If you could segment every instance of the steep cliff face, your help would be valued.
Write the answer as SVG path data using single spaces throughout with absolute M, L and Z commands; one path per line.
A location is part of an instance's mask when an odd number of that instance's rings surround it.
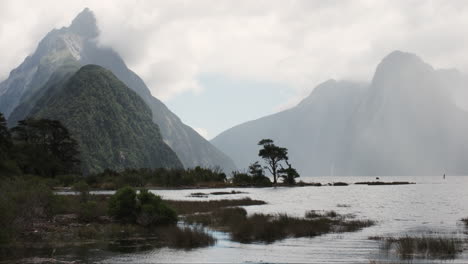
M 142 79 L 127 67 L 121 57 L 110 48 L 98 46 L 95 41 L 99 34 L 95 16 L 89 9 L 86 9 L 75 18 L 70 26 L 51 31 L 39 44 L 34 54 L 30 56 L 18 67 L 12 71 L 8 79 L 0 84 L 0 111 L 8 117 L 12 116 L 11 126 L 17 120 L 25 118 L 28 114 L 28 106 L 25 106 L 31 97 L 36 95 L 46 84 L 54 72 L 60 71 L 61 67 L 68 65 L 76 65 L 81 66 L 89 64 L 95 64 L 110 70 L 119 79 L 140 96 L 152 111 L 153 120 L 160 128 L 163 138 L 167 144 L 171 146 L 180 158 L 185 167 L 192 167 L 197 166 L 210 167 L 219 166 L 228 171 L 235 168 L 234 164 L 230 158 L 213 146 L 190 127 L 186 125 L 159 100 L 153 97 Z
M 441 175 L 445 173 L 456 174 L 468 174 L 468 115 L 457 106 L 451 96 L 450 87 L 446 86 L 448 82 L 441 82 L 439 73 L 415 55 L 396 51 L 384 58 L 377 68 L 368 93 L 354 116 L 348 164 L 344 172 L 348 171 L 358 175 Z
M 82 164 L 82 168 L 85 173 L 93 173 L 100 172 L 107 168 L 118 170 L 126 168 L 182 168 L 182 164 L 174 152 L 163 141 L 157 125 L 152 122 L 151 110 L 135 92 L 131 90 L 108 70 L 96 65 L 86 65 L 69 77 L 57 82 L 48 88 L 44 95 L 38 100 L 29 113 L 33 117 L 60 120 L 70 131 L 73 136 L 79 142 Z

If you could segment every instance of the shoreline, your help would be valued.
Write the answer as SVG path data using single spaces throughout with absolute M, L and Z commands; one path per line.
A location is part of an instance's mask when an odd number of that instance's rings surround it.
M 275 186 L 250 186 L 230 185 L 226 184 L 214 185 L 204 185 L 182 186 L 175 187 L 161 186 L 154 186 L 136 187 L 132 187 L 138 190 L 142 189 L 155 190 L 193 190 L 216 189 L 251 189 L 274 188 L 280 187 L 285 188 L 312 187 L 337 187 L 357 185 L 378 186 L 406 185 L 413 185 L 417 182 L 397 181 L 390 182 L 372 181 L 367 182 L 362 182 L 348 183 L 344 182 L 320 183 L 298 183 L 295 185 L 279 184 Z M 75 193 L 72 187 L 53 187 L 53 192 L 60 192 Z M 93 188 L 89 191 L 94 192 L 110 192 L 117 191 L 114 189 L 107 189 Z

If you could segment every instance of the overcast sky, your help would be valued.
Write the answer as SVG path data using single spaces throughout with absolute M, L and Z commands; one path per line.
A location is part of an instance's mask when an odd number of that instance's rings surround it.
M 359 1 L 331 0 L 194 0 L 188 1 L 166 0 L 131 1 L 103 0 L 96 1 L 48 0 L 35 1 L 23 0 L 0 0 L 0 80 L 5 79 L 13 68 L 19 65 L 27 55 L 33 52 L 39 40 L 51 29 L 69 25 L 71 21 L 83 8 L 88 7 L 95 12 L 101 32 L 100 43 L 113 47 L 124 59 L 130 68 L 142 77 L 154 95 L 162 100 L 185 122 L 198 130 L 207 138 L 211 138 L 226 129 L 240 123 L 290 107 L 309 94 L 316 85 L 331 78 L 339 79 L 368 80 L 372 77 L 375 67 L 384 56 L 396 49 L 415 53 L 437 68 L 455 68 L 468 73 L 468 1 L 462 0 L 421 1 L 407 0 L 396 1 L 378 0 Z

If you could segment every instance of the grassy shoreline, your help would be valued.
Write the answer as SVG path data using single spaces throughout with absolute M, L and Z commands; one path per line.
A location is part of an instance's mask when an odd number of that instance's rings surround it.
M 249 186 L 237 185 L 229 183 L 218 183 L 202 184 L 183 186 L 173 186 L 145 185 L 144 187 L 132 186 L 136 189 L 165 190 L 194 190 L 201 189 L 199 190 L 216 189 L 250 189 L 275 188 L 286 188 L 309 187 L 337 187 L 357 185 L 378 186 L 406 185 L 412 185 L 417 183 L 413 182 L 365 182 L 347 183 L 343 182 L 321 183 L 311 183 L 299 182 L 293 185 L 284 184 L 280 183 L 275 186 Z M 52 189 L 57 192 L 74 192 L 72 187 L 60 186 L 56 186 Z M 115 188 L 99 188 L 93 187 L 90 191 L 115 191 Z

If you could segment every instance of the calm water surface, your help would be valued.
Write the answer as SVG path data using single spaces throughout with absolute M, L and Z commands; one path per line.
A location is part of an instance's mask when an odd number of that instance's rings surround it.
M 218 232 L 213 232 L 219 241 L 215 246 L 187 251 L 162 248 L 131 254 L 118 254 L 99 260 L 103 263 L 165 263 L 169 262 L 184 263 L 218 262 L 231 263 L 282 263 L 286 262 L 303 263 L 367 263 L 371 260 L 377 260 L 384 263 L 397 260 L 394 254 L 388 255 L 381 250 L 377 241 L 368 240 L 368 236 L 398 236 L 435 233 L 445 235 L 456 236 L 462 239 L 467 239 L 465 227 L 458 220 L 468 216 L 468 177 L 447 177 L 446 181 L 439 177 L 381 177 L 381 181 L 412 181 L 418 183 L 414 185 L 388 186 L 372 186 L 354 185 L 339 187 L 326 186 L 322 187 L 235 189 L 248 192 L 245 194 L 209 196 L 209 198 L 193 198 L 187 196 L 193 192 L 227 191 L 224 189 L 182 190 L 158 190 L 153 192 L 167 199 L 190 200 L 227 199 L 249 197 L 266 201 L 266 205 L 245 207 L 249 213 L 286 213 L 302 217 L 307 210 L 334 210 L 342 214 L 355 214 L 358 218 L 371 219 L 377 221 L 376 225 L 358 232 L 322 235 L 314 238 L 291 238 L 271 244 L 242 244 L 230 241 L 228 235 Z M 326 183 L 337 181 L 352 183 L 359 181 L 369 181 L 375 179 L 367 177 L 316 177 L 301 179 L 307 182 L 319 182 Z M 468 251 L 465 246 L 465 252 L 456 259 L 447 261 L 443 263 L 468 263 Z M 412 263 L 440 263 L 440 261 L 414 260 Z M 343 204 L 348 207 L 338 206 Z

